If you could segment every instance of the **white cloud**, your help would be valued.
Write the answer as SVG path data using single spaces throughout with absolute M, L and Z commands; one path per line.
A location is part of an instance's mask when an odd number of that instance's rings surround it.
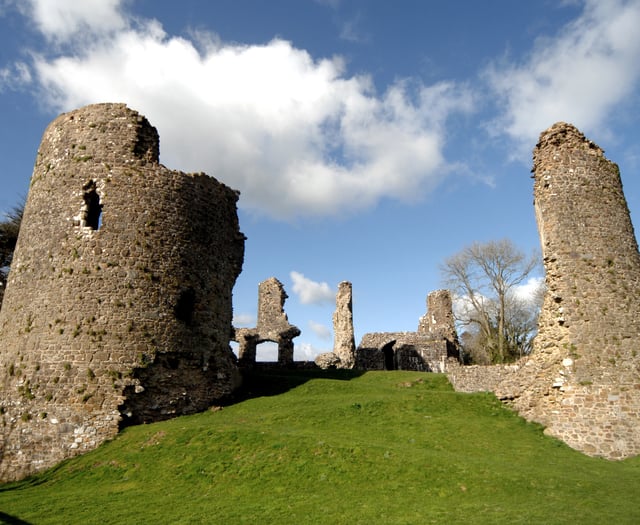
M 257 323 L 256 315 L 245 313 L 235 314 L 233 317 L 233 325 L 237 327 L 255 327 Z
M 544 277 L 530 277 L 525 283 L 514 287 L 513 294 L 516 298 L 527 303 L 535 303 L 541 295 L 540 294 L 544 291 L 545 281 Z
M 332 350 L 327 348 L 322 349 L 315 347 L 309 343 L 303 343 L 299 344 L 296 344 L 294 348 L 294 359 L 297 361 L 313 361 L 318 354 L 323 353 L 329 352 Z
M 14 64 L 0 69 L 0 93 L 6 89 L 9 89 L 13 90 L 18 89 L 30 83 L 32 80 L 31 72 L 29 66 L 23 62 L 15 62 Z
M 73 38 L 78 45 L 67 53 L 34 56 L 34 77 L 42 92 L 42 99 L 58 112 L 97 102 L 120 101 L 145 114 L 160 132 L 162 162 L 173 168 L 189 171 L 205 171 L 228 185 L 241 191 L 240 207 L 283 219 L 299 216 L 343 215 L 371 207 L 384 197 L 416 201 L 444 179 L 451 169 L 443 156 L 445 122 L 451 113 L 472 111 L 473 97 L 466 87 L 447 82 L 430 86 L 400 80 L 378 95 L 368 75 L 347 76 L 341 57 L 317 59 L 286 41 L 276 39 L 263 45 L 224 44 L 211 34 L 198 33 L 191 39 L 168 36 L 157 21 L 127 22 L 121 3 L 114 0 L 104 4 L 104 12 L 77 7 L 85 3 L 69 0 L 59 3 L 32 0 L 34 21 L 50 39 Z M 97 20 L 104 20 L 106 34 L 87 45 Z
M 312 320 L 309 320 L 308 324 L 310 328 L 320 339 L 327 340 L 332 340 L 332 330 L 326 326 L 320 323 L 318 323 Z
M 329 304 L 335 302 L 335 294 L 326 282 L 316 282 L 295 271 L 291 271 L 290 276 L 293 282 L 293 292 L 298 296 L 299 300 L 302 304 Z
M 600 127 L 613 109 L 631 93 L 640 78 L 640 0 L 585 0 L 582 15 L 564 27 L 555 38 L 540 39 L 531 55 L 524 63 L 494 65 L 486 74 L 489 83 L 504 110 L 499 118 L 491 124 L 496 134 L 505 133 L 519 142 L 529 152 L 539 133 L 558 121 L 569 121 L 585 131 Z
M 277 343 L 269 341 L 257 345 L 256 350 L 256 362 L 272 362 L 278 360 L 278 347 Z
M 30 0 L 22 7 L 29 15 L 39 30 L 46 38 L 56 41 L 64 41 L 77 36 L 83 32 L 89 32 L 94 36 L 123 28 L 127 25 L 122 9 L 123 0 Z
M 360 28 L 361 24 L 361 15 L 359 11 L 352 17 L 340 22 L 340 38 L 353 43 L 366 43 L 370 41 L 371 37 L 363 32 Z

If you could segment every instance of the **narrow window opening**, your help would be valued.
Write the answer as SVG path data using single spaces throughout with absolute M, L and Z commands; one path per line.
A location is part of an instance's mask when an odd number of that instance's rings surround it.
M 102 206 L 99 195 L 98 195 L 95 181 L 92 180 L 83 186 L 84 193 L 83 197 L 85 205 L 83 210 L 82 225 L 98 231 L 102 224 Z
M 174 314 L 177 319 L 189 325 L 192 321 L 196 302 L 196 294 L 194 288 L 189 288 L 182 291 L 174 308 Z

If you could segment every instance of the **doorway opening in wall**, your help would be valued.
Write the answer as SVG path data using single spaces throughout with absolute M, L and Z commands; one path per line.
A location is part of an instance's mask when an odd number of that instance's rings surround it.
M 278 362 L 278 347 L 277 343 L 270 341 L 266 341 L 257 345 L 256 350 L 256 362 Z
M 95 181 L 91 180 L 84 185 L 83 188 L 84 192 L 83 197 L 85 203 L 83 212 L 82 223 L 83 226 L 96 230 L 100 229 L 102 222 L 102 208 Z
M 384 358 L 384 366 L 385 370 L 397 370 L 395 355 L 394 347 L 395 341 L 392 341 L 383 346 L 382 350 Z

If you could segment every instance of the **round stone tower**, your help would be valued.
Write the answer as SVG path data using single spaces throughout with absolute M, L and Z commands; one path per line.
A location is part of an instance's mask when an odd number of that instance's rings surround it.
M 510 399 L 522 414 L 547 426 L 547 432 L 563 440 L 573 447 L 589 454 L 615 459 L 640 454 L 640 348 L 640 256 L 617 165 L 605 158 L 603 150 L 570 124 L 558 123 L 542 133 L 534 152 L 534 202 L 546 273 L 546 294 L 531 358 L 515 375 L 496 390 L 497 395 Z
M 232 326 L 232 289 L 243 263 L 244 237 L 239 230 L 236 207 L 238 193 L 206 175 L 171 171 L 158 163 L 159 141 L 157 132 L 144 117 L 122 104 L 97 104 L 61 115 L 48 126 L 38 152 L 19 237 L 0 316 L 0 376 L 1 380 L 0 479 L 16 479 L 98 445 L 115 434 L 122 425 L 159 420 L 204 409 L 233 391 L 237 383 L 237 368 L 229 343 Z

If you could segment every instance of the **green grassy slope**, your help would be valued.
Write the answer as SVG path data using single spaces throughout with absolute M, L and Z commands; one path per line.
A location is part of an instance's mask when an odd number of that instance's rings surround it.
M 168 523 L 273 524 L 413 524 L 444 523 L 567 524 L 640 523 L 640 458 L 615 463 L 583 456 L 544 434 L 539 426 L 526 423 L 488 394 L 461 394 L 453 392 L 444 375 L 403 372 L 335 373 L 324 378 L 316 372 L 289 372 L 268 378 L 257 376 L 253 397 L 216 411 L 128 429 L 97 450 L 23 482 L 0 486 L 0 518 L 9 523 L 150 524 Z

